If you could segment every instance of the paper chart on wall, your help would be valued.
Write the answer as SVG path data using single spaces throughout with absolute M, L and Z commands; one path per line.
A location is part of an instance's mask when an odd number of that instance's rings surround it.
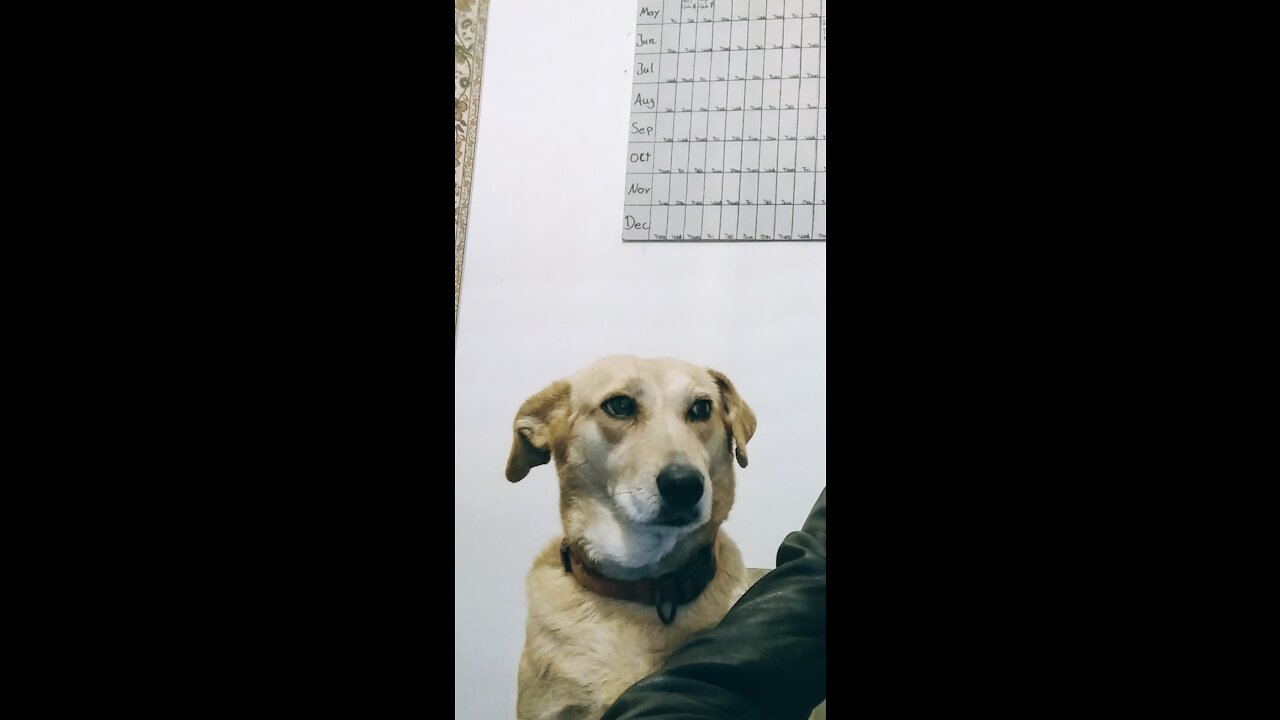
M 826 241 L 826 0 L 639 0 L 637 9 L 622 236 L 624 242 L 777 241 Z

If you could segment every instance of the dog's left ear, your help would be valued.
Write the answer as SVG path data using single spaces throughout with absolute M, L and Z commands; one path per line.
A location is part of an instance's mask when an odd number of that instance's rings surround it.
M 740 466 L 744 468 L 749 464 L 745 446 L 754 434 L 757 426 L 756 418 L 751 409 L 738 393 L 730 380 L 720 372 L 708 369 L 709 373 L 719 388 L 724 405 L 726 427 L 732 438 L 736 457 Z
M 570 387 L 566 381 L 557 381 L 525 401 L 517 413 L 514 423 L 514 437 L 506 468 L 506 478 L 513 483 L 523 479 L 532 468 L 549 462 L 551 458 L 551 438 L 553 426 L 559 421 L 558 414 L 568 407 Z

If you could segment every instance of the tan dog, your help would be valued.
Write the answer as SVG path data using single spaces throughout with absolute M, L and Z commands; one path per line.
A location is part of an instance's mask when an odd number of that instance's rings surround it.
M 540 553 L 527 579 L 529 608 L 526 641 L 520 665 L 517 715 L 520 720 L 597 719 L 624 690 L 648 674 L 691 635 L 716 624 L 747 587 L 740 551 L 720 529 L 733 504 L 735 487 L 733 460 L 747 466 L 746 445 L 755 431 L 755 416 L 725 375 L 678 360 L 612 356 L 530 397 L 518 411 L 506 475 L 512 483 L 523 479 L 531 469 L 554 458 L 560 485 L 560 511 L 564 534 Z

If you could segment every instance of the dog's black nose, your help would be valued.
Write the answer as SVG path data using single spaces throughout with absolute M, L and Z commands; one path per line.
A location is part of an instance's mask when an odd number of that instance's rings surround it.
M 664 502 L 673 508 L 682 509 L 691 507 L 699 501 L 703 494 L 702 474 L 694 468 L 687 465 L 671 465 L 664 469 L 657 477 L 657 485 Z

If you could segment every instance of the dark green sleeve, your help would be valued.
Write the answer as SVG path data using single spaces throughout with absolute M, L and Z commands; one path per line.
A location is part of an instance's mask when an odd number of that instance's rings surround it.
M 660 718 L 667 720 L 803 720 L 825 698 L 826 660 L 825 627 L 826 592 L 825 559 L 825 487 L 801 530 L 788 535 L 778 550 L 777 568 L 763 577 L 744 594 L 718 626 L 693 638 L 671 656 L 661 669 L 627 689 L 604 715 L 602 720 L 632 720 Z

